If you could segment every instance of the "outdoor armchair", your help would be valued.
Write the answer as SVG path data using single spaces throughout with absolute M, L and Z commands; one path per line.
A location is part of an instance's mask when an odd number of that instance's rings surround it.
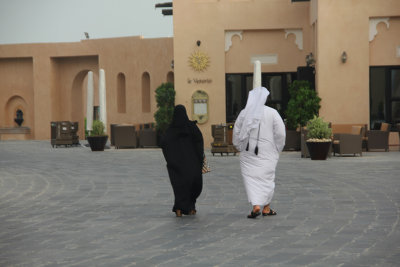
M 139 147 L 157 147 L 157 133 L 155 129 L 153 128 L 145 128 L 140 130 L 139 131 Z
M 354 156 L 359 153 L 361 157 L 362 155 L 362 136 L 364 135 L 365 127 L 359 126 L 352 126 L 351 131 L 351 133 L 334 133 L 333 144 L 333 151 L 335 156 L 337 152 L 339 155 L 348 154 L 353 154 Z
M 390 125 L 387 123 L 382 123 L 380 129 L 381 130 L 371 130 L 367 131 L 367 143 L 368 151 L 376 149 L 384 149 L 385 151 L 389 151 L 389 143 Z
M 137 137 L 136 135 L 135 126 L 131 125 L 116 125 L 114 126 L 113 127 L 113 133 L 114 137 L 113 138 L 115 143 L 115 147 L 116 149 L 123 148 L 136 148 L 137 146 Z

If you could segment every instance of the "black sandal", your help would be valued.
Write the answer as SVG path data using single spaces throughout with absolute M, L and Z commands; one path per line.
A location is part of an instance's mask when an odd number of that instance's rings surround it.
M 271 208 L 270 211 L 268 213 L 264 213 L 263 211 L 262 216 L 273 216 L 278 214 L 273 210 Z
M 259 212 L 255 212 L 251 211 L 251 213 L 246 217 L 249 218 L 254 219 L 260 215 L 262 214 L 258 211 Z

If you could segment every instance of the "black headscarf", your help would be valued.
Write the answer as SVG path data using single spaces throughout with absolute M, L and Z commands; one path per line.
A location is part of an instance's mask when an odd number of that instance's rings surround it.
M 170 125 L 171 128 L 175 128 L 173 129 L 180 135 L 184 134 L 185 135 L 190 134 L 190 130 L 194 123 L 190 121 L 187 115 L 186 108 L 182 105 L 177 105 L 176 107 L 175 105 L 172 121 Z
M 187 115 L 186 108 L 182 105 L 178 105 L 176 106 L 175 106 L 172 120 L 171 125 L 171 127 L 177 128 L 182 127 L 187 127 L 190 123 L 190 121 Z

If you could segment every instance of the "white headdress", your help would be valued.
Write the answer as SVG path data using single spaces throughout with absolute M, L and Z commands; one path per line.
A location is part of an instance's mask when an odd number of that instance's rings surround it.
M 268 90 L 264 87 L 257 87 L 250 91 L 248 97 L 246 105 L 244 109 L 241 113 L 244 113 L 240 116 L 243 118 L 239 125 L 235 125 L 235 127 L 239 126 L 239 134 L 235 145 L 238 149 L 243 148 L 247 145 L 250 132 L 253 128 L 258 128 L 263 114 L 263 108 L 269 94 L 270 94 Z

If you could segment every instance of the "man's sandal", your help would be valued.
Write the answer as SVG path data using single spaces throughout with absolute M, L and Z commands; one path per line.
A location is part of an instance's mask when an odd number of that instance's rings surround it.
M 271 208 L 270 211 L 268 213 L 264 213 L 263 211 L 262 216 L 273 216 L 278 214 L 273 210 Z
M 260 215 L 262 214 L 258 211 L 259 212 L 255 212 L 251 211 L 251 213 L 246 217 L 249 218 L 254 219 Z

